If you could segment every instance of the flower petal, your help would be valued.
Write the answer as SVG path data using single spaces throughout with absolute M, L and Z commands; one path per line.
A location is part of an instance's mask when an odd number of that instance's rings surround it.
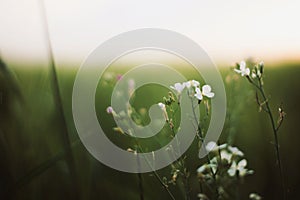
M 247 68 L 245 70 L 245 75 L 249 76 L 250 74 L 250 70 L 251 69 Z
M 206 147 L 205 147 L 208 152 L 210 151 L 214 151 L 218 149 L 217 146 L 217 144 L 213 141 L 211 141 L 207 143 Z
M 247 162 L 246 159 L 241 160 L 238 164 L 238 168 L 243 168 L 247 166 Z
M 229 170 L 227 171 L 230 176 L 234 176 L 236 173 L 236 169 L 234 168 L 229 168 L 231 169 L 227 169 Z
M 198 93 L 194 95 L 198 100 L 202 100 L 203 98 L 202 94 L 200 93 Z
M 242 71 L 246 69 L 246 62 L 245 61 L 241 61 L 240 64 L 240 70 Z
M 238 73 L 242 73 L 242 71 L 238 69 L 234 69 L 234 71 Z

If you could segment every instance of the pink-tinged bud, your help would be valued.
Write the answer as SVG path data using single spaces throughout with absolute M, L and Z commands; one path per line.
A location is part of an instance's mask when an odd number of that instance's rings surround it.
M 108 108 L 107 106 L 106 112 L 109 114 L 113 114 L 114 112 L 113 108 L 110 106 Z
M 116 77 L 117 81 L 120 81 L 121 80 L 123 76 L 120 74 L 119 73 Z

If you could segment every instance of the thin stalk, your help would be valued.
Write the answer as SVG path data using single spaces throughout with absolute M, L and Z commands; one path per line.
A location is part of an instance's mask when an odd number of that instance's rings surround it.
M 202 143 L 203 145 L 203 136 L 200 122 L 200 118 L 198 122 L 198 119 L 195 112 L 193 99 L 191 97 L 191 102 L 193 114 L 195 121 L 198 127 L 196 128 L 198 128 L 197 133 L 198 131 L 198 137 L 199 139 Z M 216 175 L 213 171 L 211 167 L 210 170 L 213 177 L 215 183 L 217 183 L 216 179 Z M 208 153 L 206 156 L 205 155 L 207 161 L 210 166 L 211 164 L 210 158 Z M 215 191 L 217 198 L 215 199 L 218 199 L 219 195 L 219 193 L 217 188 L 216 186 Z
M 190 200 L 191 199 L 190 194 L 190 189 L 191 191 L 189 184 L 188 177 L 189 179 L 189 174 L 186 168 L 185 163 L 184 156 L 181 156 L 179 159 L 179 164 L 183 171 L 181 174 L 184 180 L 183 183 L 184 183 L 185 191 L 185 196 L 186 200 Z M 175 138 L 175 133 L 173 128 L 172 131 L 174 135 Z M 181 148 L 179 147 L 178 147 L 179 149 Z M 179 145 L 178 142 L 177 144 Z
M 143 181 L 142 174 L 140 173 L 138 173 L 139 186 L 140 196 L 140 200 L 144 200 L 144 194 Z M 138 159 L 138 165 L 140 168 L 140 162 L 139 155 L 137 159 Z
M 157 179 L 164 188 L 172 200 L 175 200 L 175 198 L 171 192 L 168 187 L 160 177 L 156 171 L 152 166 L 147 158 L 144 156 L 145 159 L 148 165 L 151 167 L 152 171 Z M 140 194 L 140 198 L 141 200 L 145 198 L 144 197 L 143 192 L 144 194 L 142 182 L 142 177 L 140 173 L 138 173 L 139 185 Z M 136 139 L 135 138 L 136 147 L 138 151 L 136 152 L 138 153 L 140 151 L 142 154 L 145 153 L 142 148 L 139 144 L 138 140 Z M 140 167 L 140 161 L 138 157 L 138 167 Z M 131 121 L 130 121 L 131 123 L 133 122 Z M 136 155 L 138 156 L 140 155 Z
M 152 170 L 154 174 L 157 179 L 167 192 L 171 199 L 174 200 L 175 200 L 175 198 L 171 192 L 168 187 L 160 177 L 156 171 L 156 170 L 153 169 L 152 166 L 146 157 L 144 157 L 146 161 L 152 169 Z M 140 149 L 141 153 L 144 153 L 141 147 L 139 146 L 137 147 Z
M 44 31 L 47 42 L 48 54 L 49 60 L 49 64 L 52 81 L 52 86 L 55 105 L 57 106 L 58 116 L 59 121 L 62 128 L 62 132 L 63 146 L 65 150 L 66 154 L 66 159 L 70 173 L 70 177 L 73 184 L 74 199 L 80 199 L 79 190 L 79 182 L 78 182 L 76 170 L 75 165 L 75 160 L 72 153 L 71 143 L 68 134 L 68 129 L 66 119 L 64 113 L 60 91 L 57 74 L 56 69 L 53 52 L 51 44 L 48 26 L 44 1 L 42 0 L 40 2 L 42 18 L 44 22 Z
M 146 157 L 144 157 L 147 163 L 151 168 L 154 174 L 157 179 L 167 192 L 171 199 L 174 200 L 175 200 L 175 198 L 171 192 L 168 187 L 163 181 L 158 174 L 154 168 L 153 170 L 153 168 L 149 161 Z M 140 198 L 145 198 L 141 196 L 143 196 L 143 193 L 142 178 L 139 174 L 138 176 L 139 180 L 140 184 L 139 182 L 140 194 Z M 141 153 L 145 153 L 144 152 L 142 148 L 139 144 L 138 140 L 136 138 L 135 143 L 136 143 L 136 147 Z M 133 127 L 134 127 L 132 123 L 134 123 L 130 120 L 129 120 L 132 126 Z M 138 161 L 138 165 L 140 165 L 139 163 Z
M 283 172 L 281 160 L 279 147 L 278 130 L 275 124 L 273 115 L 269 105 L 269 103 L 265 95 L 264 89 L 263 88 L 261 84 L 260 85 L 260 92 L 263 98 L 266 103 L 265 106 L 266 104 L 267 113 L 269 117 L 272 127 L 275 143 L 275 149 L 277 160 L 280 176 L 281 182 L 284 198 L 285 200 L 286 198 L 286 194 L 285 183 L 283 175 Z
M 278 165 L 281 182 L 282 189 L 283 191 L 283 196 L 285 200 L 286 198 L 286 194 L 285 183 L 283 175 L 283 170 L 281 160 L 280 152 L 279 147 L 278 130 L 279 126 L 277 127 L 276 127 L 273 115 L 267 98 L 264 90 L 261 78 L 258 79 L 258 86 L 248 75 L 247 77 L 248 81 L 257 88 L 257 89 L 260 93 L 263 99 L 264 105 L 265 103 L 265 107 L 264 111 L 268 114 L 271 124 L 274 137 L 275 145 L 276 158 Z
M 185 163 L 184 156 L 180 156 L 179 160 L 179 164 L 183 171 L 181 174 L 183 178 L 183 182 L 185 189 L 185 198 L 186 200 L 190 200 L 191 199 L 190 194 L 191 188 L 190 190 L 189 181 L 189 174 L 185 165 Z M 179 155 L 181 155 L 181 151 L 178 139 L 176 136 L 175 127 L 175 125 L 173 125 L 170 124 L 171 129 L 173 138 L 175 138 L 177 146 L 179 151 Z M 175 120 L 176 119 L 175 114 L 177 112 L 178 108 L 174 111 L 172 111 L 172 119 L 174 119 L 174 124 L 175 124 L 176 121 Z M 173 107 L 170 108 L 173 110 Z

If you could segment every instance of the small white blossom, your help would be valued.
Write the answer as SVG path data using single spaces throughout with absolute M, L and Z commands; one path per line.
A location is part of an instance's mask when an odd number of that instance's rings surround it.
M 203 98 L 202 93 L 200 89 L 200 88 L 197 87 L 195 90 L 196 94 L 193 95 L 199 100 L 202 100 Z
M 177 91 L 178 94 L 181 94 L 185 87 L 186 86 L 185 83 L 180 84 L 182 83 L 175 83 L 174 86 L 170 86 L 170 88 L 176 91 Z
M 199 200 L 209 200 L 209 199 L 205 194 L 201 193 L 199 193 L 198 196 Z
M 202 88 L 202 92 L 199 87 L 196 87 L 194 96 L 199 100 L 202 100 L 203 98 L 203 96 L 205 96 L 209 98 L 213 98 L 214 97 L 214 93 L 212 92 L 211 91 L 211 86 L 207 85 L 204 85 Z
M 195 80 L 192 80 L 188 81 L 184 83 L 187 88 L 190 88 L 191 86 L 194 87 L 199 87 L 200 85 L 201 84 L 197 81 Z
M 237 161 L 233 161 L 232 165 L 231 166 L 228 170 L 229 171 L 227 171 L 230 176 L 235 176 L 238 170 L 239 174 L 239 176 L 241 176 L 242 177 L 246 175 L 248 171 L 245 167 L 247 166 L 247 161 L 244 159 L 242 160 L 237 163 L 235 162 Z
M 207 97 L 210 98 L 214 97 L 214 93 L 212 92 L 211 91 L 211 86 L 207 85 L 204 85 L 202 88 L 202 95 Z
M 207 166 L 205 164 L 201 166 L 197 169 L 197 173 L 199 174 L 202 174 L 207 168 Z
M 191 85 L 194 87 L 199 87 L 200 85 L 201 84 L 197 81 L 193 80 L 191 80 Z
M 186 86 L 186 84 L 184 83 L 175 83 L 174 86 L 170 86 L 170 88 L 176 91 L 177 93 L 178 102 L 180 102 L 181 98 L 181 94 L 184 89 Z
M 222 150 L 220 153 L 221 159 L 223 159 L 227 160 L 228 163 L 231 163 L 232 156 L 233 155 L 225 150 Z
M 228 148 L 232 153 L 234 155 L 240 156 L 244 156 L 244 153 L 241 151 L 236 147 L 229 146 Z
M 218 149 L 218 145 L 215 143 L 217 142 L 211 141 L 207 143 L 206 147 L 205 147 L 208 152 L 213 151 L 217 151 Z
M 250 199 L 253 200 L 261 200 L 262 198 L 262 197 L 255 193 L 251 193 L 249 196 Z
M 217 142 L 211 141 L 207 143 L 206 147 L 205 147 L 208 152 L 213 151 L 217 151 L 223 149 L 227 147 L 227 144 L 226 143 L 219 146 L 215 143 Z
M 233 69 L 238 73 L 242 75 L 240 76 L 246 76 L 244 75 L 249 76 L 250 74 L 250 69 L 246 67 L 246 62 L 245 61 L 241 61 L 239 65 L 239 69 Z
M 256 76 L 255 72 L 253 72 L 252 71 L 251 76 L 253 79 L 256 78 L 257 74 Z

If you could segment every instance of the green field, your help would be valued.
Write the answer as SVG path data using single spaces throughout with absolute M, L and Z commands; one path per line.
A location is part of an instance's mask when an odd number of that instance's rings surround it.
M 64 114 L 60 113 L 52 88 L 52 75 L 47 68 L 16 66 L 7 66 L 8 71 L 0 65 L 0 93 L 1 97 L 0 108 L 0 199 L 125 199 L 139 199 L 138 175 L 120 172 L 105 166 L 92 157 L 81 143 L 77 134 L 72 117 L 72 91 L 76 70 L 66 67 L 59 68 L 58 72 L 59 86 Z M 227 93 L 227 116 L 224 128 L 220 139 L 222 143 L 228 141 L 238 147 L 244 152 L 249 164 L 249 168 L 255 171 L 254 175 L 246 177 L 240 188 L 241 199 L 247 199 L 250 192 L 255 192 L 261 195 L 265 199 L 280 199 L 280 181 L 275 157 L 272 131 L 267 115 L 259 110 L 255 100 L 255 91 L 243 78 L 237 78 L 232 69 L 224 66 L 221 70 Z M 300 135 L 298 130 L 300 109 L 299 102 L 300 98 L 299 87 L 300 64 L 280 64 L 265 67 L 264 83 L 273 111 L 277 118 L 278 107 L 282 104 L 287 115 L 279 132 L 280 148 L 284 172 L 284 177 L 287 189 L 288 199 L 300 199 L 300 174 L 299 170 L 300 156 L 298 148 L 300 144 Z M 112 117 L 106 114 L 105 110 L 110 100 L 109 96 L 112 86 L 107 85 L 105 90 L 98 90 L 95 99 L 100 124 L 104 126 L 109 138 L 123 148 L 130 146 L 132 142 L 122 135 L 111 130 L 114 124 Z M 143 179 L 145 199 L 169 199 L 168 195 L 153 173 L 142 174 Z M 193 144 L 187 152 L 187 165 L 191 173 L 190 183 L 192 199 L 196 199 L 199 189 L 197 181 L 196 170 L 204 161 L 197 158 L 197 144 Z M 160 100 L 167 95 L 167 89 L 146 87 L 136 92 L 136 98 L 142 98 L 144 105 L 137 101 L 136 107 L 148 106 Z M 169 185 L 169 189 L 177 199 L 184 199 L 182 185 L 173 186 Z M 171 177 L 170 168 L 167 167 L 157 172 L 162 177 Z M 193 72 L 185 71 L 186 78 L 198 78 Z M 150 148 L 156 148 L 157 142 L 144 142 Z M 162 143 L 167 142 L 162 133 L 157 139 Z

